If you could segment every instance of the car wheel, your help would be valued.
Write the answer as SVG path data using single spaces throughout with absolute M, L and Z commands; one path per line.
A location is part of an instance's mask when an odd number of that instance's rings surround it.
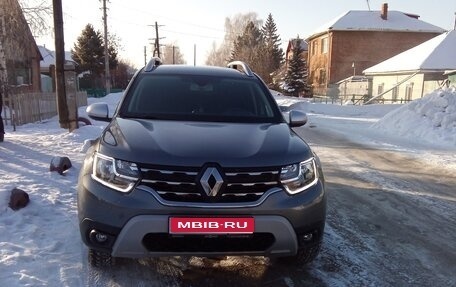
M 100 268 L 105 267 L 109 267 L 115 264 L 112 256 L 109 253 L 101 251 L 90 249 L 89 250 L 88 255 L 88 259 L 89 263 L 91 266 Z

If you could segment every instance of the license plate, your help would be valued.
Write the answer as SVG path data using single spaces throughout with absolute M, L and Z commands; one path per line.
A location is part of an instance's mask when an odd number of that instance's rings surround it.
M 169 217 L 169 233 L 174 234 L 250 234 L 254 232 L 254 217 L 230 218 L 185 217 Z

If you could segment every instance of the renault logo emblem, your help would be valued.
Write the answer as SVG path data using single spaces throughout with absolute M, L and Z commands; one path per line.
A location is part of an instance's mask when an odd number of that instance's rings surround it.
M 207 196 L 216 197 L 220 189 L 223 184 L 223 179 L 219 171 L 214 167 L 208 167 L 203 174 L 200 180 L 200 182 Z

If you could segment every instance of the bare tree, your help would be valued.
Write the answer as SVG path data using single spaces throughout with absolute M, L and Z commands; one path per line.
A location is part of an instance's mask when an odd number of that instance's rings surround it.
M 44 35 L 48 33 L 51 27 L 48 20 L 52 19 L 52 5 L 46 0 L 19 0 L 23 13 L 28 23 L 33 35 L 38 36 Z
M 124 59 L 119 59 L 117 67 L 111 71 L 112 84 L 113 88 L 121 89 L 125 89 L 136 70 L 134 66 L 131 61 Z
M 163 47 L 163 48 L 161 56 L 163 63 L 168 64 L 186 64 L 186 62 L 183 55 L 180 51 L 179 46 L 175 44 L 168 44 Z
M 211 65 L 218 66 L 222 66 L 226 65 L 230 58 L 233 50 L 235 41 L 237 37 L 243 34 L 248 23 L 252 22 L 257 27 L 261 27 L 263 22 L 262 20 L 258 19 L 257 13 L 252 12 L 245 14 L 236 14 L 234 17 L 225 19 L 225 36 L 223 41 L 217 49 L 215 42 L 212 48 L 207 57 L 206 64 Z

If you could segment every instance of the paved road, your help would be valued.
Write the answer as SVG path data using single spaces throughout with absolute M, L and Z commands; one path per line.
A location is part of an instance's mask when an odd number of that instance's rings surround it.
M 425 159 L 419 161 L 403 152 L 378 150 L 352 143 L 348 139 L 321 130 L 317 128 L 304 127 L 297 130 L 313 147 L 320 156 L 326 176 L 328 197 L 328 212 L 323 251 L 310 267 L 289 266 L 261 257 L 230 257 L 214 259 L 192 257 L 188 258 L 170 258 L 135 260 L 120 259 L 114 268 L 102 272 L 84 266 L 88 277 L 87 285 L 98 286 L 291 286 L 456 286 L 456 177 L 452 171 L 440 166 L 429 166 Z

